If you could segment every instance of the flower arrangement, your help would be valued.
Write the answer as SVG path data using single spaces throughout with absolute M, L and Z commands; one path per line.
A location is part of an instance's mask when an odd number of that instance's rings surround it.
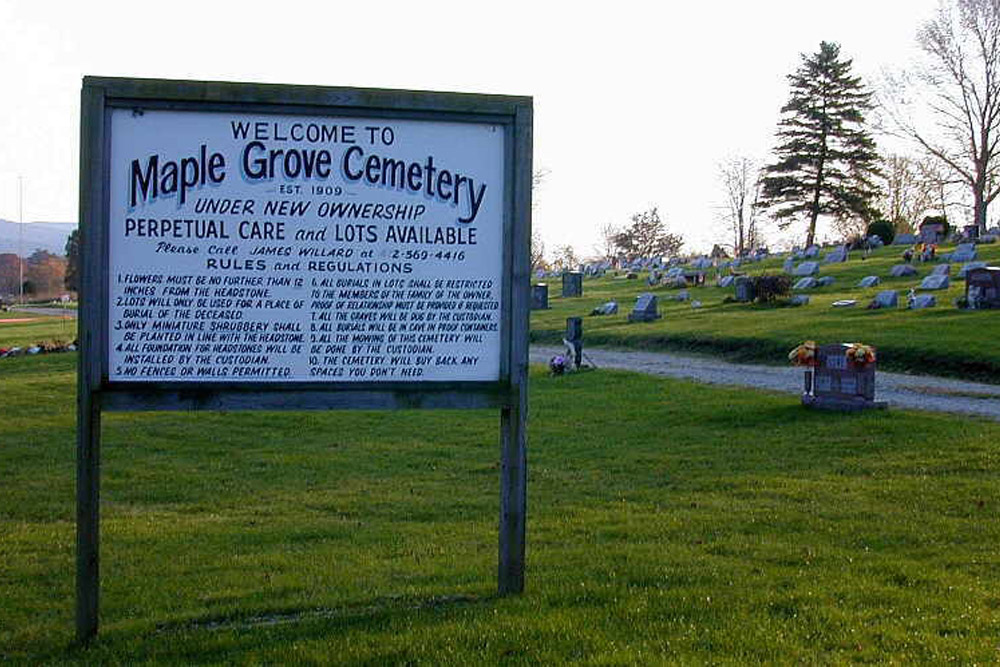
M 788 359 L 796 366 L 817 366 L 817 361 L 816 354 L 817 346 L 814 341 L 809 340 L 804 342 L 792 350 L 788 355 Z
M 550 371 L 552 375 L 561 375 L 565 373 L 567 364 L 566 358 L 562 355 L 557 355 L 552 357 L 549 363 Z
M 858 368 L 862 368 L 870 364 L 875 362 L 876 358 L 875 350 L 870 346 L 860 343 L 852 343 L 846 349 L 845 354 L 849 364 Z

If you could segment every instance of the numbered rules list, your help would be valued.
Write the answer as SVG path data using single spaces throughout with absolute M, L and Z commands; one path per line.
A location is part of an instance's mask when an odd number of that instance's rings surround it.
M 298 382 L 496 381 L 500 375 L 503 266 L 504 128 L 479 123 L 114 108 L 111 112 L 108 303 L 109 381 Z

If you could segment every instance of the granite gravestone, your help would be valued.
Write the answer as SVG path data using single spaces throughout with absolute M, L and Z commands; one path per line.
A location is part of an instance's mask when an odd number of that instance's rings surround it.
M 872 303 L 873 307 L 882 309 L 887 308 L 898 308 L 898 292 L 895 290 L 885 290 L 879 292 L 874 298 Z
M 791 257 L 786 258 L 783 264 L 783 271 L 786 273 L 793 273 L 795 266 L 795 258 Z
M 810 301 L 810 297 L 808 295 L 800 294 L 796 294 L 789 298 L 788 305 L 795 306 L 801 306 L 808 305 Z
M 901 233 L 903 234 L 898 234 L 894 237 L 892 245 L 913 245 L 917 243 L 918 239 L 916 235 L 908 233 Z
M 728 275 L 724 276 L 718 281 L 717 286 L 721 288 L 727 288 L 732 286 L 736 276 Z
M 591 315 L 598 316 L 612 315 L 618 313 L 618 305 L 617 301 L 609 301 L 595 308 L 591 313 Z
M 800 264 L 793 270 L 793 275 L 798 276 L 810 276 L 818 273 L 819 267 L 819 263 L 814 261 L 807 261 Z
M 850 362 L 846 354 L 849 346 L 845 344 L 821 345 L 816 352 L 817 365 L 805 371 L 805 390 L 802 396 L 802 404 L 809 407 L 822 409 L 848 411 L 886 407 L 886 402 L 875 402 L 875 362 L 858 365 Z
M 661 317 L 658 311 L 658 303 L 656 295 L 649 293 L 643 293 L 638 295 L 636 304 L 633 310 L 628 317 L 628 322 L 647 322 L 655 320 Z
M 857 286 L 863 288 L 870 288 L 876 286 L 880 284 L 880 278 L 877 276 L 866 276 L 860 280 Z
M 922 290 L 934 290 L 947 289 L 949 286 L 949 277 L 946 275 L 928 275 L 923 279 L 918 288 Z
M 818 282 L 816 278 L 811 277 L 807 276 L 799 279 L 792 287 L 793 290 L 799 290 L 812 289 L 816 287 Z
M 548 288 L 547 284 L 536 284 L 532 286 L 531 301 L 531 310 L 542 310 L 549 309 L 548 300 Z
M 755 284 L 753 280 L 745 276 L 740 276 L 735 281 L 735 301 L 745 303 L 752 302 L 756 296 Z
M 849 254 L 846 246 L 839 246 L 825 255 L 824 263 L 839 263 L 848 261 L 848 256 Z
M 831 276 L 824 276 L 817 279 L 816 284 L 817 287 L 826 287 L 831 285 L 835 282 L 835 278 Z
M 583 293 L 583 274 L 578 272 L 567 272 L 562 274 L 562 298 L 568 298 L 581 297 Z
M 955 251 L 949 256 L 949 260 L 956 263 L 963 262 L 971 262 L 975 260 L 977 255 L 976 245 L 973 243 L 962 243 L 957 246 Z
M 957 275 L 959 279 L 965 279 L 970 271 L 978 268 L 982 268 L 986 267 L 986 263 L 981 261 L 976 262 L 970 262 L 963 265 L 959 271 Z
M 908 309 L 921 309 L 936 307 L 936 300 L 934 295 L 928 294 L 921 294 L 912 296 L 908 300 Z
M 805 249 L 802 255 L 805 258 L 809 259 L 818 257 L 820 251 L 820 247 L 816 245 L 812 245 Z
M 934 267 L 930 275 L 942 275 L 946 276 L 950 275 L 951 264 L 941 264 Z
M 1000 308 L 1000 267 L 979 267 L 969 271 L 966 276 L 966 292 L 965 296 L 968 307 L 974 309 L 995 309 Z
M 917 270 L 912 266 L 908 264 L 899 264 L 892 267 L 890 271 L 890 277 L 909 277 L 917 275 Z

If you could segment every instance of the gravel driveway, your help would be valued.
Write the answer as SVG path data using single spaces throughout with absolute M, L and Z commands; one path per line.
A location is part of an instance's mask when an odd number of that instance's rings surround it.
M 695 357 L 669 353 L 585 348 L 585 354 L 597 367 L 636 371 L 652 375 L 691 379 L 712 384 L 746 386 L 796 394 L 801 392 L 803 381 L 801 368 L 738 364 L 702 357 Z M 1000 421 L 1000 386 L 926 376 L 918 376 L 878 371 L 876 375 L 876 400 L 886 400 L 891 407 L 979 415 Z M 533 363 L 547 363 L 552 356 L 561 352 L 563 348 L 531 346 L 529 360 Z

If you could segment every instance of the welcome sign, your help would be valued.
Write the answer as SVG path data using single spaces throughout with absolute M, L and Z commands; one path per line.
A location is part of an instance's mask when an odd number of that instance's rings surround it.
M 495 123 L 256 113 L 230 113 L 122 108 L 111 110 L 109 262 L 109 380 L 141 382 L 175 380 L 198 382 L 499 380 L 503 301 L 505 128 Z
M 429 92 L 86 77 L 81 95 L 81 305 L 79 325 L 77 464 L 77 638 L 90 641 L 98 630 L 101 417 L 108 410 L 500 408 L 500 509 L 497 582 L 500 594 L 521 593 L 524 585 L 526 490 L 526 438 L 532 111 L 530 98 Z

